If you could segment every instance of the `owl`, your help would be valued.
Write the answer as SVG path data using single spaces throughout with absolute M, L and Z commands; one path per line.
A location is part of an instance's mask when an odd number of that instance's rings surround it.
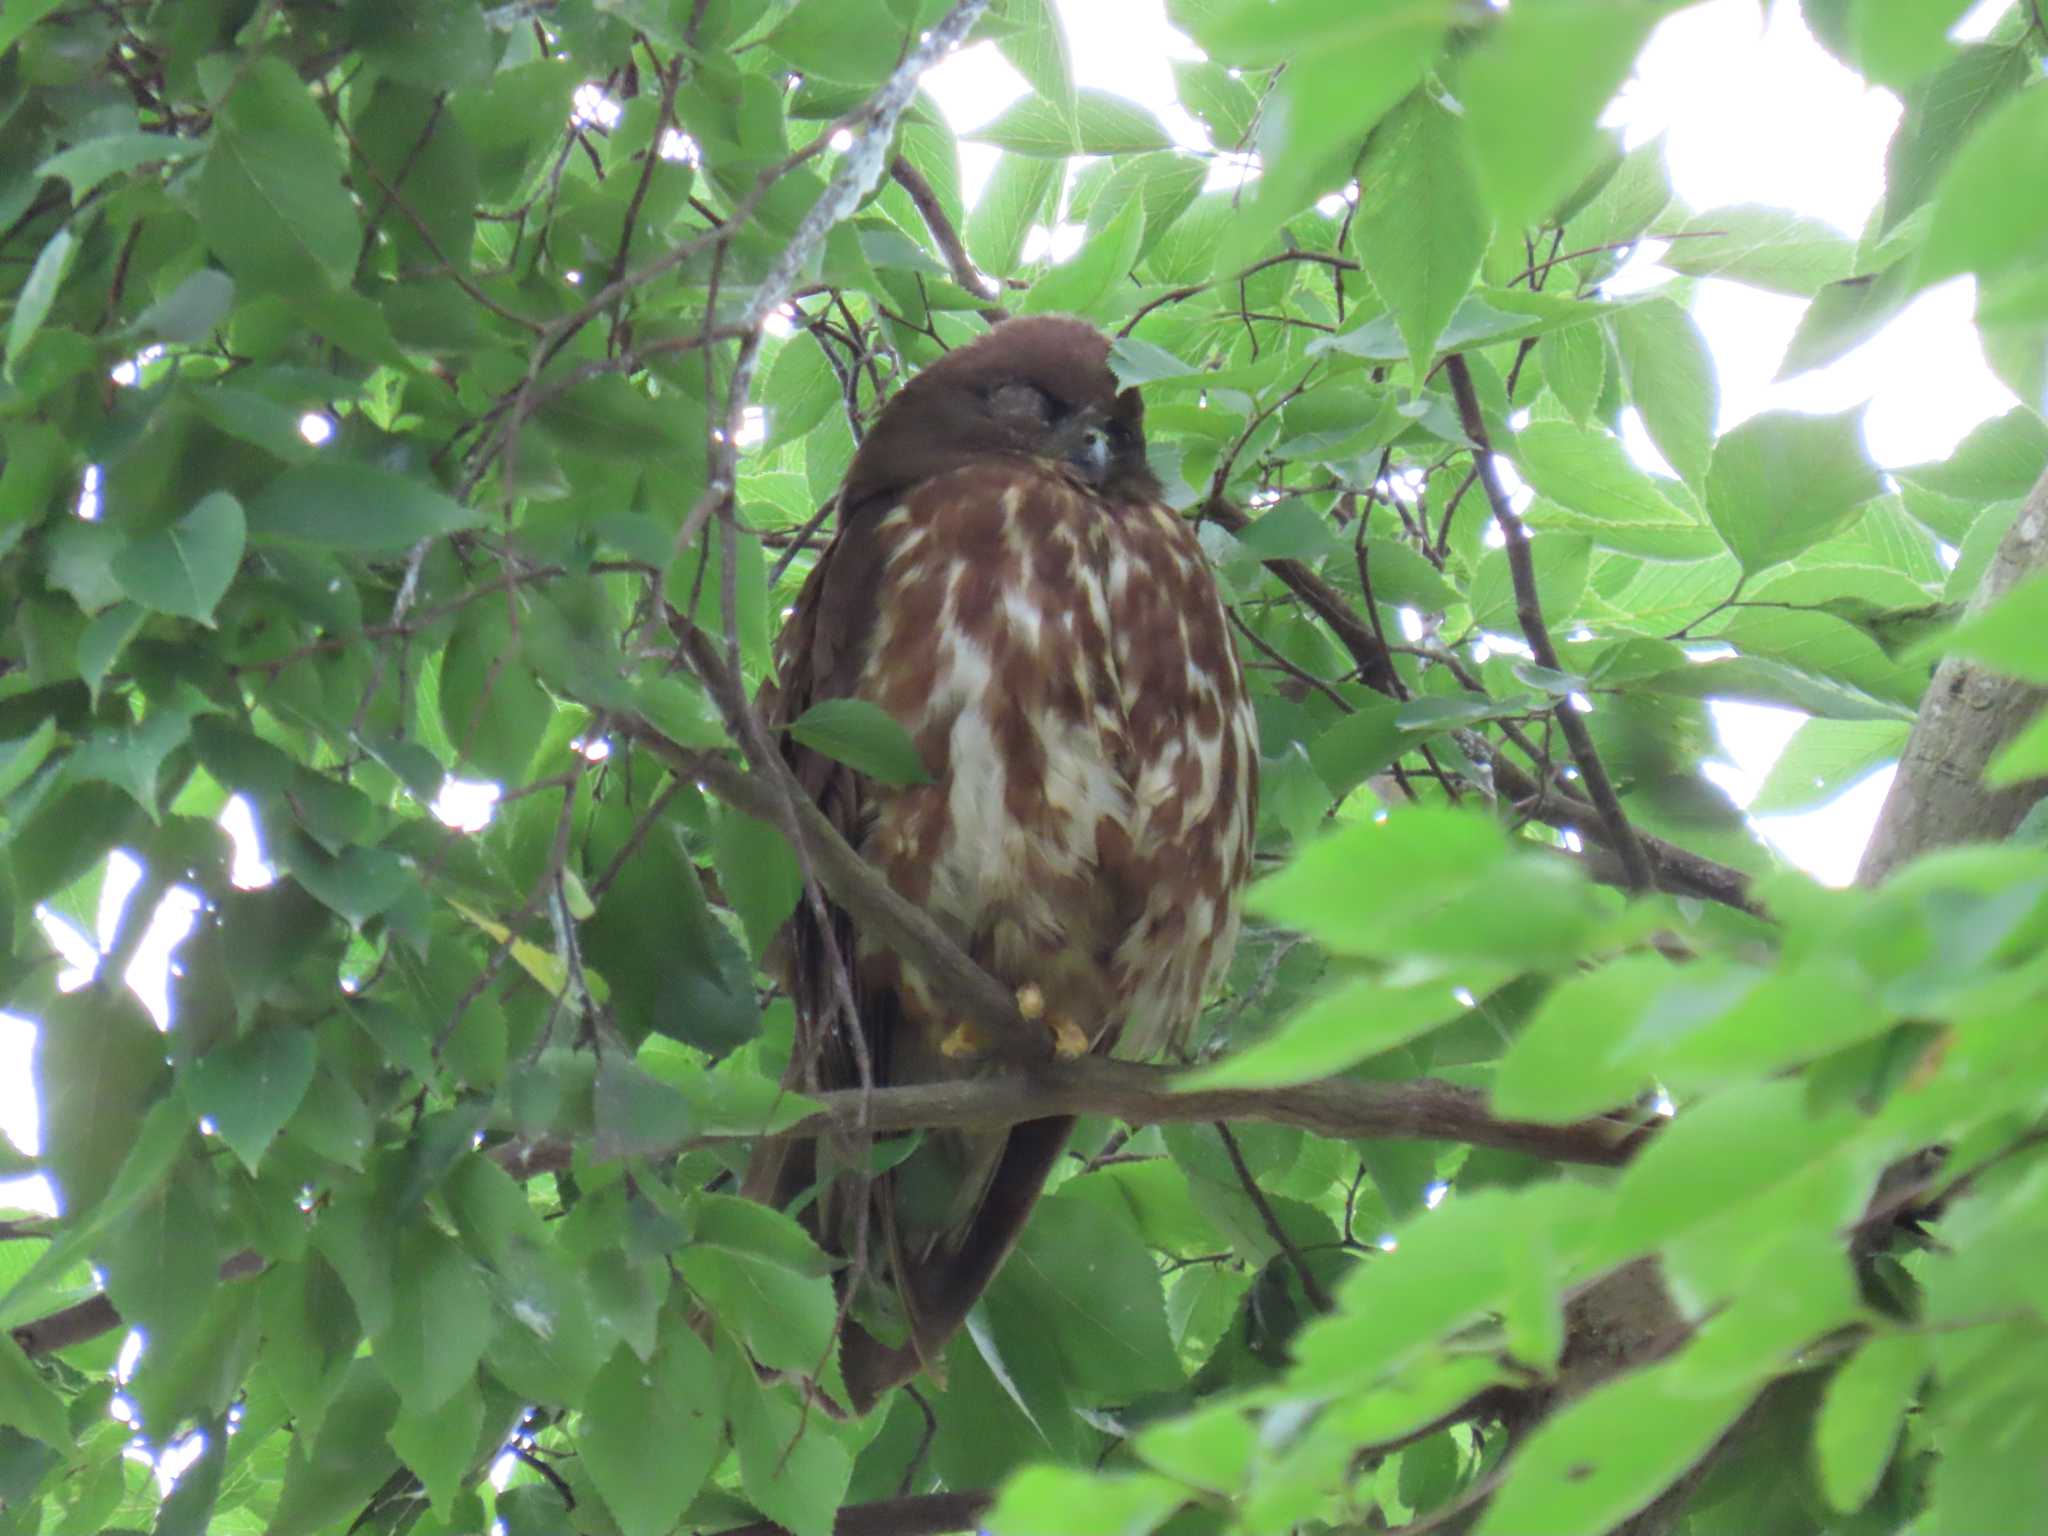
M 838 493 L 838 530 L 806 581 L 776 645 L 778 681 L 763 700 L 770 723 L 783 726 L 823 699 L 866 700 L 891 716 L 917 745 L 929 782 L 885 785 L 786 737 L 784 750 L 800 784 L 854 847 L 1018 999 L 1020 1013 L 1056 1055 L 1152 1056 L 1182 1043 L 1233 948 L 1252 853 L 1258 766 L 1254 720 L 1223 604 L 1192 526 L 1166 505 L 1147 460 L 1141 397 L 1114 380 L 1107 337 L 1078 318 L 1037 316 L 1005 321 L 914 375 L 876 417 Z M 855 1410 L 934 1364 L 1014 1245 L 1073 1128 L 1069 1117 L 992 1130 L 928 1132 L 904 1154 L 799 1141 L 764 1143 L 748 1173 L 749 1192 L 801 1211 L 857 1292 L 840 1357 Z M 810 1093 L 875 1085 L 927 1084 L 995 1070 L 990 1043 L 925 976 L 835 907 L 824 926 L 800 909 L 784 946 L 797 1023 L 788 1084 Z M 848 1018 L 833 956 L 845 963 L 854 1007 Z

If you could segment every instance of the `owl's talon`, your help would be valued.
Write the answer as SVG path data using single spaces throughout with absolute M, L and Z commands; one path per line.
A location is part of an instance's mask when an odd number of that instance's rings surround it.
M 939 1047 L 941 1054 L 950 1059 L 970 1059 L 985 1054 L 986 1042 L 981 1032 L 970 1021 L 960 1021 L 941 1039 Z
M 1048 1028 L 1053 1038 L 1055 1058 L 1063 1061 L 1076 1059 L 1089 1053 L 1091 1043 L 1087 1034 L 1070 1019 L 1057 1016 L 1048 1021 Z
M 1043 1016 L 1045 1007 L 1043 991 L 1034 983 L 1028 983 L 1016 989 L 1016 1001 L 1018 1010 L 1024 1019 L 1035 1022 Z

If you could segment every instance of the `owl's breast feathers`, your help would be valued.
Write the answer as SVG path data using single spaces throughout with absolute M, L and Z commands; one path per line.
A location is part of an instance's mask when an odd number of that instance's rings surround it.
M 1106 503 L 1055 469 L 1000 459 L 935 477 L 863 526 L 873 619 L 852 666 L 851 692 L 882 707 L 912 735 L 933 782 L 904 788 L 867 785 L 855 842 L 904 896 L 929 910 L 976 959 L 1011 986 L 1040 988 L 1050 1014 L 1075 1023 L 1097 1049 L 1144 1056 L 1182 1039 L 1235 940 L 1239 893 L 1249 869 L 1257 760 L 1253 723 L 1222 607 L 1191 528 L 1160 502 Z M 920 1036 L 945 1031 L 944 1004 L 888 952 L 861 946 L 862 990 L 896 989 Z

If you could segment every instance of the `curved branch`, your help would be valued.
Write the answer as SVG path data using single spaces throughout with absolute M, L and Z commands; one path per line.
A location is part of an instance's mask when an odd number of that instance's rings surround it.
M 1000 305 L 1000 295 L 974 265 L 961 237 L 928 179 L 900 155 L 891 160 L 889 170 L 891 176 L 909 196 L 939 247 L 957 285 L 984 303 L 980 315 L 993 324 L 1009 318 L 1009 312 Z

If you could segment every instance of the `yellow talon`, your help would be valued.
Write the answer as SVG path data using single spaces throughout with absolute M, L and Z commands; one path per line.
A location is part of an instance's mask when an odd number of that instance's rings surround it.
M 1028 1021 L 1035 1021 L 1043 1016 L 1045 1004 L 1042 990 L 1035 984 L 1025 984 L 1016 990 L 1016 1000 L 1019 1013 Z
M 952 1059 L 973 1058 L 984 1053 L 984 1038 L 971 1022 L 961 1021 L 941 1039 L 939 1048 L 942 1055 Z
M 1062 1017 L 1056 1017 L 1050 1021 L 1048 1026 L 1053 1036 L 1055 1057 L 1061 1060 L 1072 1060 L 1089 1053 L 1091 1043 L 1089 1037 L 1083 1030 L 1069 1019 Z

